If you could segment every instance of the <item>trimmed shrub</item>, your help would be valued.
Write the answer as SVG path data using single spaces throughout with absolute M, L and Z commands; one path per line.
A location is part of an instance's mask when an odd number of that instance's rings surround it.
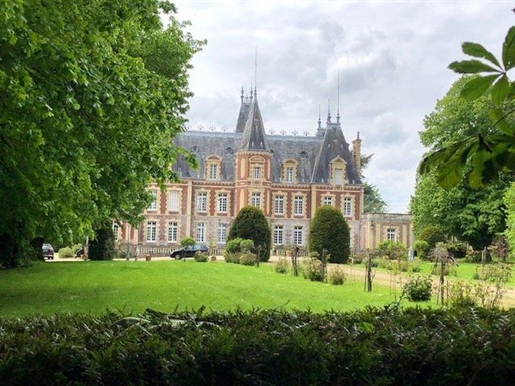
M 194 256 L 194 260 L 198 262 L 205 262 L 209 261 L 209 255 L 210 254 L 198 251 L 196 251 Z
M 427 242 L 429 246 L 429 249 L 433 249 L 438 242 L 446 242 L 446 237 L 442 230 L 435 226 L 429 226 L 422 229 L 419 234 L 417 238 L 418 240 L 422 240 Z
M 401 242 L 397 241 L 389 240 L 385 240 L 377 245 L 373 253 L 380 257 L 392 260 L 407 260 L 408 256 L 408 252 L 405 246 Z
M 311 221 L 309 239 L 309 247 L 310 251 L 315 251 L 322 255 L 322 251 L 326 249 L 328 254 L 330 254 L 332 263 L 346 263 L 350 255 L 350 229 L 341 211 L 336 208 L 329 205 L 323 205 L 317 209 L 313 218 Z
M 239 263 L 243 265 L 250 266 L 256 265 L 257 255 L 250 252 L 244 252 L 246 253 L 242 253 L 239 257 Z
M 72 249 L 73 248 L 67 247 L 62 247 L 64 248 L 60 248 L 58 253 L 60 258 L 70 258 L 74 257 L 74 253 Z
M 268 261 L 270 257 L 271 243 L 271 231 L 268 223 L 261 209 L 253 206 L 246 206 L 240 210 L 240 211 L 233 222 L 229 231 L 228 241 L 238 238 L 246 240 L 252 240 L 254 243 L 254 247 L 251 252 L 256 252 L 255 249 L 259 246 L 261 246 L 260 261 Z
M 417 275 L 408 279 L 408 280 L 403 286 L 403 294 L 411 301 L 428 301 L 431 299 L 432 291 L 432 278 L 428 275 Z
M 346 280 L 346 276 L 342 266 L 337 265 L 331 269 L 328 275 L 328 280 L 330 284 L 337 285 L 342 285 L 344 284 Z
M 322 281 L 322 262 L 316 258 L 310 257 L 305 259 L 301 265 L 301 269 L 303 277 L 308 279 L 312 281 Z
M 290 264 L 288 260 L 284 258 L 282 258 L 275 262 L 274 266 L 275 272 L 282 274 L 285 274 L 289 272 L 290 268 Z

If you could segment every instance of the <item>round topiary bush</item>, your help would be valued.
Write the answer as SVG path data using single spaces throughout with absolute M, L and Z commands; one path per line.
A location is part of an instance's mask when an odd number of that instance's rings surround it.
M 330 263 L 346 263 L 350 255 L 350 229 L 341 211 L 336 208 L 329 205 L 325 205 L 318 208 L 311 222 L 309 238 L 309 245 L 310 251 L 317 251 L 321 257 L 324 249 L 327 251 L 326 254 L 331 254 Z
M 411 301 L 430 301 L 432 294 L 432 281 L 431 276 L 425 275 L 417 275 L 412 277 L 404 284 L 403 289 L 403 294 Z
M 246 240 L 252 240 L 254 243 L 253 253 L 256 253 L 258 248 L 260 248 L 260 261 L 268 261 L 270 257 L 271 245 L 271 230 L 262 210 L 253 206 L 247 206 L 242 208 L 233 222 L 229 231 L 228 242 L 234 239 L 239 238 Z

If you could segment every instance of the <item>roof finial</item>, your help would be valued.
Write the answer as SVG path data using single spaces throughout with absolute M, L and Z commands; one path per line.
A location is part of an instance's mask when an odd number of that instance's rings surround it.
M 321 106 L 319 103 L 319 111 L 318 124 L 318 128 L 321 129 Z
M 257 47 L 256 45 L 255 52 L 255 75 L 254 80 L 255 78 L 254 85 L 254 95 L 256 99 L 257 97 Z
M 338 89 L 337 96 L 337 123 L 340 123 L 340 113 L 339 109 L 340 105 L 340 88 L 339 73 L 339 69 L 338 72 L 338 86 L 337 91 Z
M 252 104 L 253 96 L 253 80 L 251 77 L 251 81 L 250 96 L 250 101 Z
M 241 92 L 241 100 L 243 104 L 244 96 L 244 89 L 242 85 Z
M 331 123 L 331 119 L 330 106 L 330 99 L 328 99 L 328 110 L 327 123 Z

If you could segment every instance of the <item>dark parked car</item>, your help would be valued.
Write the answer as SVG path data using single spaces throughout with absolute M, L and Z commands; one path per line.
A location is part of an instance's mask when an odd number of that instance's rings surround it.
M 84 249 L 82 248 L 80 249 L 75 253 L 74 257 L 77 258 L 83 258 L 84 254 Z
M 171 258 L 180 259 L 184 257 L 192 257 L 194 256 L 196 252 L 200 252 L 207 253 L 209 252 L 209 247 L 205 244 L 199 243 L 192 246 L 184 247 L 177 249 L 173 250 L 171 254 L 170 255 Z
M 46 259 L 54 259 L 54 250 L 51 244 L 49 244 L 45 243 L 44 245 L 43 243 L 42 250 L 43 258 Z

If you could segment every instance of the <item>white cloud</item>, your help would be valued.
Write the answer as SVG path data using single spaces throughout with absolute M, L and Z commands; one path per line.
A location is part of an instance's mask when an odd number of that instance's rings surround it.
M 338 76 L 340 80 L 339 107 L 343 129 L 349 143 L 360 131 L 363 152 L 376 154 L 365 173 L 369 182 L 376 185 L 394 212 L 405 212 L 414 187 L 416 169 L 424 150 L 418 139 L 418 131 L 423 130 L 423 118 L 433 110 L 437 99 L 442 98 L 458 76 L 446 68 L 449 63 L 464 58 L 460 46 L 463 41 L 479 42 L 498 55 L 506 32 L 513 23 L 513 1 L 436 0 L 414 1 L 245 1 L 177 0 L 179 20 L 190 20 L 192 25 L 189 29 L 195 38 L 208 40 L 208 45 L 193 58 L 194 69 L 190 73 L 190 88 L 196 94 L 190 101 L 191 109 L 187 115 L 193 128 L 201 125 L 234 130 L 238 114 L 240 90 L 243 85 L 247 93 L 255 81 L 255 52 L 257 48 L 257 79 L 258 95 L 266 130 L 315 133 L 320 110 L 325 123 L 329 99 L 333 118 L 338 107 Z

